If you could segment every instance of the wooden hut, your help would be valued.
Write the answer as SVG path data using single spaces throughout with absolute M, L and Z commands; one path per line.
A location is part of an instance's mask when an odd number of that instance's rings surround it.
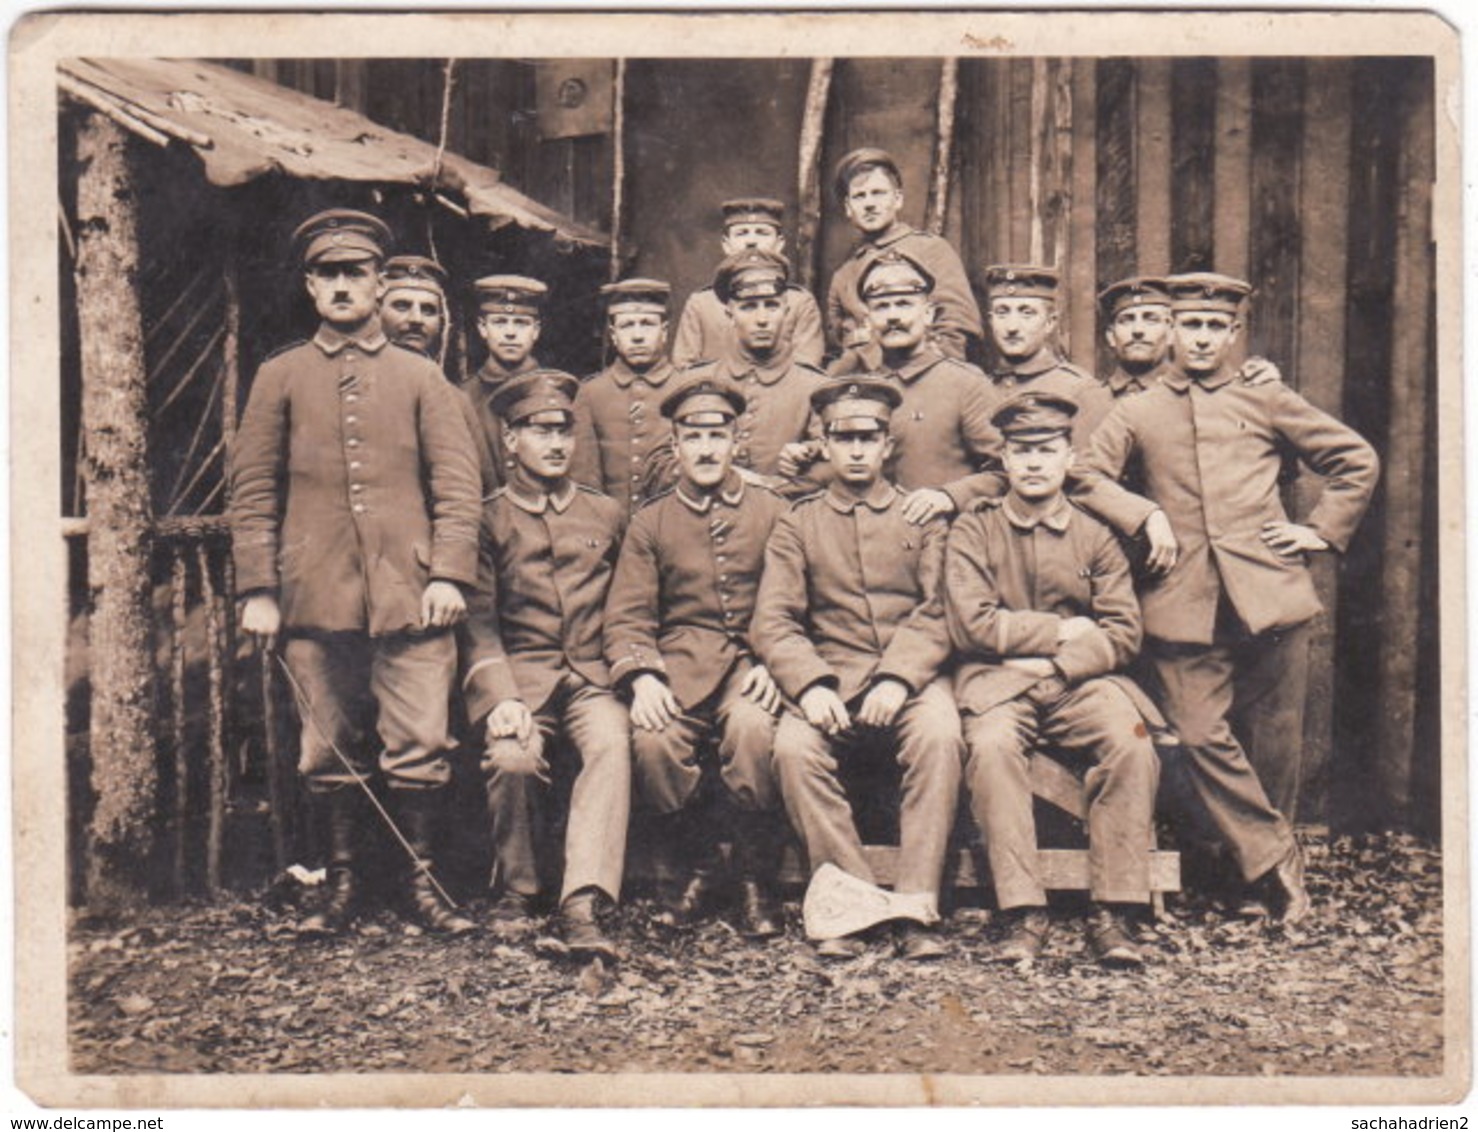
M 590 340 L 564 328 L 592 323 L 597 287 L 609 274 L 606 237 L 506 185 L 497 171 L 447 149 L 386 128 L 353 111 L 218 64 L 186 60 L 76 60 L 59 67 L 64 311 L 62 373 L 65 513 L 75 548 L 69 730 L 76 739 L 71 769 L 73 836 L 73 866 L 73 895 L 86 883 L 90 904 L 127 901 L 133 877 L 155 892 L 221 887 L 233 864 L 241 876 L 262 871 L 250 852 L 227 852 L 228 823 L 263 812 L 271 816 L 271 853 L 280 867 L 290 853 L 291 811 L 275 696 L 261 694 L 271 674 L 237 664 L 228 542 L 222 515 L 233 435 L 251 375 L 264 356 L 312 327 L 297 276 L 282 262 L 289 232 L 305 214 L 332 204 L 370 207 L 391 221 L 405 250 L 437 255 L 460 281 L 500 268 L 534 271 L 553 281 L 563 299 L 551 322 L 556 363 L 590 364 Z M 469 364 L 465 333 L 455 338 L 450 368 Z

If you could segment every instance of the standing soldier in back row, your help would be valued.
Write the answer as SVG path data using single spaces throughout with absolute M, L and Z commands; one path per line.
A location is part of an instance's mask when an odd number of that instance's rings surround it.
M 1114 403 L 1105 384 L 1060 356 L 1055 339 L 1058 321 L 1059 278 L 1055 268 L 1029 265 L 999 265 L 986 268 L 987 315 L 992 341 L 1001 363 L 990 374 L 1000 400 L 1025 389 L 1069 398 L 1079 406 L 1072 434 L 1073 445 L 1081 452 L 1086 450 L 1086 441 Z
M 474 284 L 480 309 L 475 326 L 489 353 L 479 370 L 460 385 L 461 392 L 470 400 L 481 428 L 476 430 L 483 483 L 488 491 L 506 482 L 515 462 L 503 444 L 503 424 L 491 406 L 491 398 L 511 379 L 542 368 L 533 353 L 542 329 L 542 313 L 549 288 L 539 280 L 517 275 L 491 275 L 478 279 Z
M 475 450 L 454 391 L 431 361 L 389 344 L 380 326 L 381 264 L 390 233 L 378 218 L 351 210 L 330 210 L 307 220 L 294 235 L 308 290 L 322 321 L 312 340 L 274 354 L 257 372 L 237 438 L 232 473 L 231 521 L 243 630 L 270 646 L 280 634 L 303 720 L 300 766 L 311 796 L 326 810 L 329 882 L 324 906 L 301 926 L 307 934 L 337 934 L 355 919 L 361 900 L 362 838 L 371 815 L 364 781 L 379 763 L 397 821 L 418 858 L 407 891 L 410 914 L 433 931 L 469 932 L 474 925 L 442 905 L 431 876 L 432 849 L 449 775 L 448 703 L 455 674 L 456 646 L 451 627 L 466 614 L 463 588 L 475 583 L 479 509 Z M 378 761 L 364 749 L 378 739 Z
M 672 353 L 675 364 L 682 368 L 703 361 L 722 360 L 735 346 L 734 326 L 726 312 L 726 303 L 710 285 L 692 293 L 684 306 L 675 335 Z M 784 256 L 784 202 L 769 198 L 741 198 L 722 203 L 723 229 L 721 244 L 726 259 L 747 251 L 757 251 Z M 819 367 L 824 353 L 824 339 L 819 307 L 809 290 L 790 282 L 776 337 L 775 354 L 780 358 Z
M 626 518 L 662 486 L 648 481 L 648 458 L 655 449 L 666 446 L 671 434 L 657 411 L 675 371 L 666 354 L 670 284 L 656 279 L 633 278 L 601 286 L 600 293 L 606 302 L 608 335 L 616 354 L 614 362 L 582 384 L 575 403 L 575 442 L 572 478 L 617 500 Z
M 445 291 L 447 277 L 445 269 L 434 259 L 417 255 L 398 255 L 387 259 L 384 270 L 385 292 L 380 304 L 381 323 L 385 333 L 392 343 L 416 351 L 441 365 L 447 314 Z
M 977 353 L 983 334 L 980 312 L 962 262 L 954 247 L 943 237 L 911 227 L 899 218 L 904 201 L 902 176 L 894 159 L 884 150 L 869 147 L 852 151 L 838 162 L 833 185 L 847 217 L 861 237 L 845 261 L 836 269 L 830 284 L 826 307 L 827 331 L 830 346 L 843 355 L 833 373 L 876 369 L 879 360 L 877 346 L 870 331 L 866 308 L 859 295 L 858 282 L 874 260 L 888 251 L 901 253 L 922 266 L 934 280 L 933 297 L 937 316 L 929 328 L 931 338 L 945 356 L 963 360 Z M 860 361 L 845 358 L 850 350 L 858 353 Z

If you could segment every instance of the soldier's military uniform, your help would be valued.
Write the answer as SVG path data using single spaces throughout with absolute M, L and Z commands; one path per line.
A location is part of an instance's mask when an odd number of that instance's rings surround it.
M 1000 469 L 1001 438 L 990 419 L 1006 394 L 973 365 L 944 355 L 927 339 L 905 360 L 885 356 L 877 374 L 895 384 L 902 400 L 893 414 L 890 429 L 896 445 L 889 476 L 906 491 L 935 487 L 948 495 L 959 513 L 981 499 L 998 497 L 1006 487 Z M 1128 536 L 1138 532 L 1154 506 L 1102 477 L 1088 473 L 1075 477 L 1069 489 L 1082 505 Z M 927 270 L 904 255 L 890 254 L 878 258 L 857 282 L 861 301 L 900 294 L 932 295 L 935 282 Z
M 1162 308 L 1167 322 L 1170 316 L 1170 296 L 1163 278 L 1140 276 L 1117 281 L 1099 293 L 1098 302 L 1106 326 L 1111 325 L 1122 311 L 1135 309 Z M 1117 399 L 1147 390 L 1173 369 L 1167 346 L 1164 356 L 1148 368 L 1127 366 L 1122 356 L 1116 358 L 1116 365 L 1104 382 L 1111 397 Z
M 902 770 L 897 890 L 937 897 L 957 802 L 962 750 L 959 718 L 946 678 L 939 675 L 950 651 L 940 591 L 947 526 L 939 518 L 917 527 L 902 517 L 902 492 L 881 478 L 864 499 L 851 498 L 836 485 L 800 501 L 777 522 L 769 544 L 751 634 L 757 652 L 789 700 L 775 738 L 775 761 L 787 813 L 804 843 L 811 870 L 829 862 L 859 878 L 873 880 L 838 769 L 867 738 L 887 740 Z M 829 737 L 805 718 L 796 705 L 815 684 L 829 685 L 850 710 L 881 680 L 899 681 L 911 692 L 883 737 L 857 727 L 844 736 Z M 865 422 L 886 429 L 890 405 L 896 408 L 899 394 L 886 382 L 858 379 L 822 387 L 813 402 L 831 428 Z
M 672 350 L 673 363 L 680 368 L 726 357 L 734 346 L 733 324 L 727 315 L 724 301 L 710 284 L 691 294 L 685 304 L 677 325 Z M 820 309 L 813 295 L 801 286 L 791 283 L 786 288 L 788 303 L 781 322 L 776 364 L 790 359 L 815 368 L 821 365 L 825 347 Z M 779 232 L 784 230 L 784 203 L 768 198 L 744 198 L 722 202 L 723 227 L 748 223 L 770 224 Z
M 1080 451 L 1085 451 L 1087 442 L 1115 400 L 1107 387 L 1086 371 L 1061 358 L 1054 350 L 1044 350 L 1038 356 L 1015 363 L 1004 363 L 992 370 L 991 379 L 1001 399 L 1024 389 L 1069 398 L 1079 406 L 1073 430 L 1073 444 Z M 1040 299 L 1056 305 L 1059 285 L 1057 272 L 1052 268 L 1029 265 L 994 265 L 986 270 L 987 307 L 995 297 Z
M 1149 657 L 1162 684 L 1162 705 L 1183 746 L 1187 787 L 1250 881 L 1283 862 L 1292 881 L 1297 849 L 1288 822 L 1258 780 L 1263 773 L 1275 797 L 1296 799 L 1305 692 L 1309 620 L 1321 609 L 1304 559 L 1277 554 L 1260 536 L 1264 523 L 1286 521 L 1278 485 L 1283 453 L 1291 451 L 1328 481 L 1306 523 L 1338 551 L 1348 546 L 1379 477 L 1376 453 L 1356 432 L 1314 407 L 1281 382 L 1247 386 L 1225 365 L 1214 373 L 1193 378 L 1181 368 L 1142 394 L 1120 400 L 1092 438 L 1089 461 L 1106 475 L 1119 476 L 1132 459 L 1142 468 L 1147 493 L 1165 509 L 1181 549 L 1178 563 L 1165 577 L 1146 581 L 1140 587 Z M 1237 319 L 1250 286 L 1222 276 L 1194 275 L 1169 279 L 1176 314 L 1210 311 Z M 1246 754 L 1228 721 L 1234 711 L 1245 723 Z
M 479 453 L 481 476 L 487 492 L 506 482 L 513 463 L 505 449 L 502 437 L 502 423 L 491 405 L 491 398 L 512 379 L 539 370 L 556 376 L 568 376 L 557 370 L 543 368 L 532 353 L 513 365 L 505 365 L 492 352 L 475 373 L 457 386 L 473 406 L 479 427 L 474 431 Z M 474 285 L 481 315 L 495 313 L 528 315 L 540 319 L 548 292 L 547 286 L 539 280 L 515 275 L 493 275 L 478 279 Z
M 463 686 L 471 720 L 479 725 L 501 702 L 519 700 L 532 712 L 534 727 L 526 742 L 513 737 L 489 738 L 483 756 L 497 875 L 505 893 L 532 899 L 542 892 L 545 873 L 535 852 L 552 758 L 567 751 L 551 741 L 563 733 L 578 763 L 569 805 L 560 906 L 568 912 L 572 899 L 595 888 L 613 902 L 619 897 L 629 810 L 630 760 L 627 710 L 614 693 L 602 652 L 603 610 L 622 535 L 621 507 L 613 500 L 566 477 L 553 486 L 541 485 L 517 464 L 509 481 L 486 501 L 477 596 L 465 629 Z M 572 420 L 577 379 L 544 371 L 513 380 L 494 394 L 492 409 L 511 424 L 549 417 Z
M 454 392 L 430 360 L 390 345 L 375 318 L 351 337 L 325 320 L 311 340 L 277 352 L 257 371 L 237 438 L 232 470 L 231 522 L 238 594 L 272 594 L 280 607 L 287 665 L 305 697 L 299 766 L 311 793 L 329 795 L 330 853 L 345 917 L 352 913 L 357 828 L 367 820 L 357 779 L 372 774 L 376 761 L 418 850 L 429 856 L 434 807 L 449 776 L 448 697 L 454 682 L 456 651 L 451 629 L 427 629 L 422 622 L 423 591 L 432 579 L 470 586 L 475 580 L 479 512 L 476 453 Z M 376 217 L 348 210 L 330 210 L 306 221 L 294 236 L 302 264 L 380 260 L 390 233 Z M 366 752 L 367 708 L 377 707 L 378 761 Z
M 661 487 L 649 481 L 648 461 L 653 451 L 669 442 L 669 429 L 657 410 L 669 390 L 675 368 L 665 355 L 640 372 L 619 356 L 606 368 L 584 382 L 575 402 L 575 454 L 572 477 L 610 496 L 621 504 L 627 517 Z M 666 321 L 671 285 L 659 280 L 635 278 L 601 286 L 609 318 L 622 311 L 659 313 Z
M 1060 492 L 1044 511 L 1022 512 L 1014 495 L 985 503 L 957 520 L 950 531 L 946 561 L 945 609 L 958 665 L 954 680 L 967 749 L 964 774 L 973 816 L 985 840 L 997 902 L 1002 909 L 1045 909 L 1046 896 L 1039 870 L 1029 762 L 1039 742 L 1092 760 L 1085 777 L 1091 897 L 1100 904 L 1143 904 L 1149 900 L 1152 820 L 1160 766 L 1143 722 L 1160 718 L 1140 689 L 1120 673 L 1137 652 L 1141 641 L 1140 614 L 1127 561 L 1112 530 L 1077 508 Z M 1070 433 L 1075 404 L 1052 395 L 1029 392 L 1004 402 L 993 419 L 1008 441 L 1048 441 Z M 1138 963 L 1138 955 L 1109 912 L 1090 921 L 1090 938 L 1103 958 L 1115 947 L 1115 962 Z M 1054 674 L 1046 679 L 1006 663 L 1018 657 L 1050 659 Z M 1061 633 L 1070 617 L 1093 620 L 1092 630 L 1066 640 Z M 1048 921 L 1037 920 L 1027 951 L 1039 948 Z M 1025 957 L 1009 950 L 1006 959 Z
M 834 350 L 858 352 L 861 361 L 844 367 L 849 370 L 875 370 L 879 359 L 858 288 L 861 278 L 876 258 L 889 251 L 899 252 L 924 267 L 935 281 L 933 298 L 940 308 L 932 336 L 940 351 L 950 357 L 963 359 L 983 335 L 982 317 L 960 256 L 947 239 L 899 222 L 877 237 L 861 239 L 831 277 L 826 306 L 827 337 Z M 896 185 L 903 182 L 894 158 L 882 150 L 868 147 L 851 152 L 841 159 L 835 172 L 834 187 L 838 197 L 844 201 L 854 176 L 873 168 L 889 169 Z
M 790 493 L 814 490 L 815 484 L 790 480 L 780 474 L 780 454 L 786 445 L 813 437 L 817 429 L 810 407 L 810 395 L 828 380 L 823 371 L 797 360 L 780 348 L 764 354 L 747 349 L 737 338 L 723 357 L 691 368 L 684 376 L 733 383 L 744 395 L 745 405 L 735 424 L 734 463 L 758 474 L 768 486 Z M 718 269 L 714 284 L 715 294 L 724 305 L 741 300 L 771 298 L 788 294 L 789 264 L 782 256 L 750 249 L 725 259 Z
M 605 653 L 612 677 L 619 685 L 653 673 L 669 685 L 683 712 L 659 731 L 634 728 L 632 742 L 638 799 L 668 826 L 656 834 L 665 850 L 686 850 L 688 868 L 702 885 L 714 874 L 715 827 L 710 808 L 694 804 L 704 772 L 697 757 L 701 739 L 717 734 L 717 773 L 726 805 L 719 805 L 720 821 L 733 838 L 734 870 L 741 883 L 741 917 L 747 932 L 768 936 L 779 931 L 776 914 L 766 903 L 783 837 L 783 819 L 773 820 L 781 805 L 771 760 L 777 718 L 741 691 L 756 664 L 749 629 L 767 542 L 786 501 L 767 487 L 747 481 L 731 468 L 718 487 L 702 491 L 685 479 L 637 511 L 627 532 L 606 608 Z M 701 378 L 687 380 L 662 403 L 663 414 L 678 424 L 731 426 L 744 406 L 744 396 L 729 384 Z M 683 914 L 696 914 L 709 895 L 694 891 Z

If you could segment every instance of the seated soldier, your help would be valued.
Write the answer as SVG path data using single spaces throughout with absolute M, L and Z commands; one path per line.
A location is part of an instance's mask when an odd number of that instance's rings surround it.
M 616 958 L 596 919 L 603 903 L 619 899 L 630 801 L 630 755 L 627 710 L 612 690 L 602 654 L 603 609 L 621 538 L 620 504 L 569 479 L 576 378 L 538 370 L 506 381 L 492 396 L 491 408 L 505 423 L 501 440 L 514 465 L 510 480 L 486 500 L 477 592 L 466 624 L 464 688 L 471 722 L 486 721 L 485 773 L 497 880 L 503 892 L 492 913 L 496 927 L 523 927 L 542 892 L 544 875 L 536 845 L 553 760 L 574 759 L 559 919 L 571 951 Z M 568 742 L 554 745 L 557 732 Z
M 777 521 L 767 552 L 752 628 L 753 646 L 788 700 L 775 737 L 775 765 L 787 814 L 803 841 L 811 871 L 828 862 L 870 883 L 872 875 L 838 770 L 841 764 L 882 747 L 901 767 L 900 842 L 896 890 L 937 900 L 956 809 L 962 751 L 960 720 L 942 668 L 950 651 L 939 594 L 946 527 L 940 518 L 917 527 L 904 517 L 904 495 L 881 472 L 892 451 L 888 420 L 902 397 L 889 381 L 861 377 L 824 384 L 811 398 L 822 421 L 824 450 L 834 473 L 828 488 L 799 501 Z M 910 960 L 934 959 L 946 953 L 941 939 L 919 923 L 903 921 L 897 940 L 899 955 Z M 822 957 L 852 958 L 864 950 L 861 939 L 844 935 L 818 945 Z
M 786 501 L 764 486 L 746 481 L 733 465 L 738 420 L 745 410 L 745 395 L 728 382 L 690 378 L 662 402 L 661 413 L 670 420 L 680 475 L 678 484 L 639 510 L 625 539 L 606 608 L 605 651 L 613 679 L 631 690 L 632 747 L 638 799 L 650 812 L 654 845 L 671 883 L 660 919 L 675 926 L 691 922 L 711 910 L 722 889 L 718 842 L 727 833 L 731 842 L 739 930 L 751 939 L 778 935 L 784 930 L 771 891 L 786 833 L 771 761 L 780 693 L 764 666 L 756 662 L 748 634 L 767 541 Z M 707 734 L 716 738 L 714 766 L 700 764 L 700 742 Z
M 1160 767 L 1144 721 L 1159 717 L 1141 690 L 1120 673 L 1139 649 L 1142 623 L 1127 561 L 1111 530 L 1071 503 L 1062 488 L 1073 457 L 1071 434 L 1077 406 L 1069 397 L 1029 390 L 1002 403 L 991 419 L 1004 437 L 1003 460 L 1010 487 L 1004 499 L 984 502 L 958 520 L 949 536 L 945 581 L 945 611 L 959 666 L 954 680 L 966 741 L 965 780 L 973 815 L 985 841 L 998 905 L 1012 914 L 1010 932 L 996 955 L 1008 963 L 1037 957 L 1051 926 L 1039 868 L 1029 763 L 1039 743 L 1086 756 L 1093 763 L 1087 774 L 1090 892 L 1095 906 L 1087 925 L 1088 943 L 1105 966 L 1139 966 L 1142 960 L 1122 921 L 1124 913 L 1149 901 L 1153 811 Z

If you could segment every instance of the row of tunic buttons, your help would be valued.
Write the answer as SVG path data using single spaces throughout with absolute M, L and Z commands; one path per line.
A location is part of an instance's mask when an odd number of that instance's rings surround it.
M 359 400 L 359 394 L 353 390 L 345 391 L 344 400 L 346 404 L 353 405 Z M 346 446 L 351 449 L 359 449 L 361 442 L 359 437 L 351 434 L 346 441 Z M 356 499 L 350 507 L 355 514 L 363 514 L 366 510 L 366 505 L 360 500 Z M 353 412 L 348 412 L 344 418 L 346 426 L 352 427 L 358 424 L 358 416 Z M 364 485 L 356 480 L 350 482 L 351 494 L 358 495 L 364 491 Z M 357 356 L 352 348 L 347 348 L 343 354 L 344 361 L 351 361 Z M 363 465 L 357 460 L 351 460 L 349 466 L 351 473 L 359 471 Z M 357 378 L 353 373 L 345 375 L 346 379 L 352 381 Z

